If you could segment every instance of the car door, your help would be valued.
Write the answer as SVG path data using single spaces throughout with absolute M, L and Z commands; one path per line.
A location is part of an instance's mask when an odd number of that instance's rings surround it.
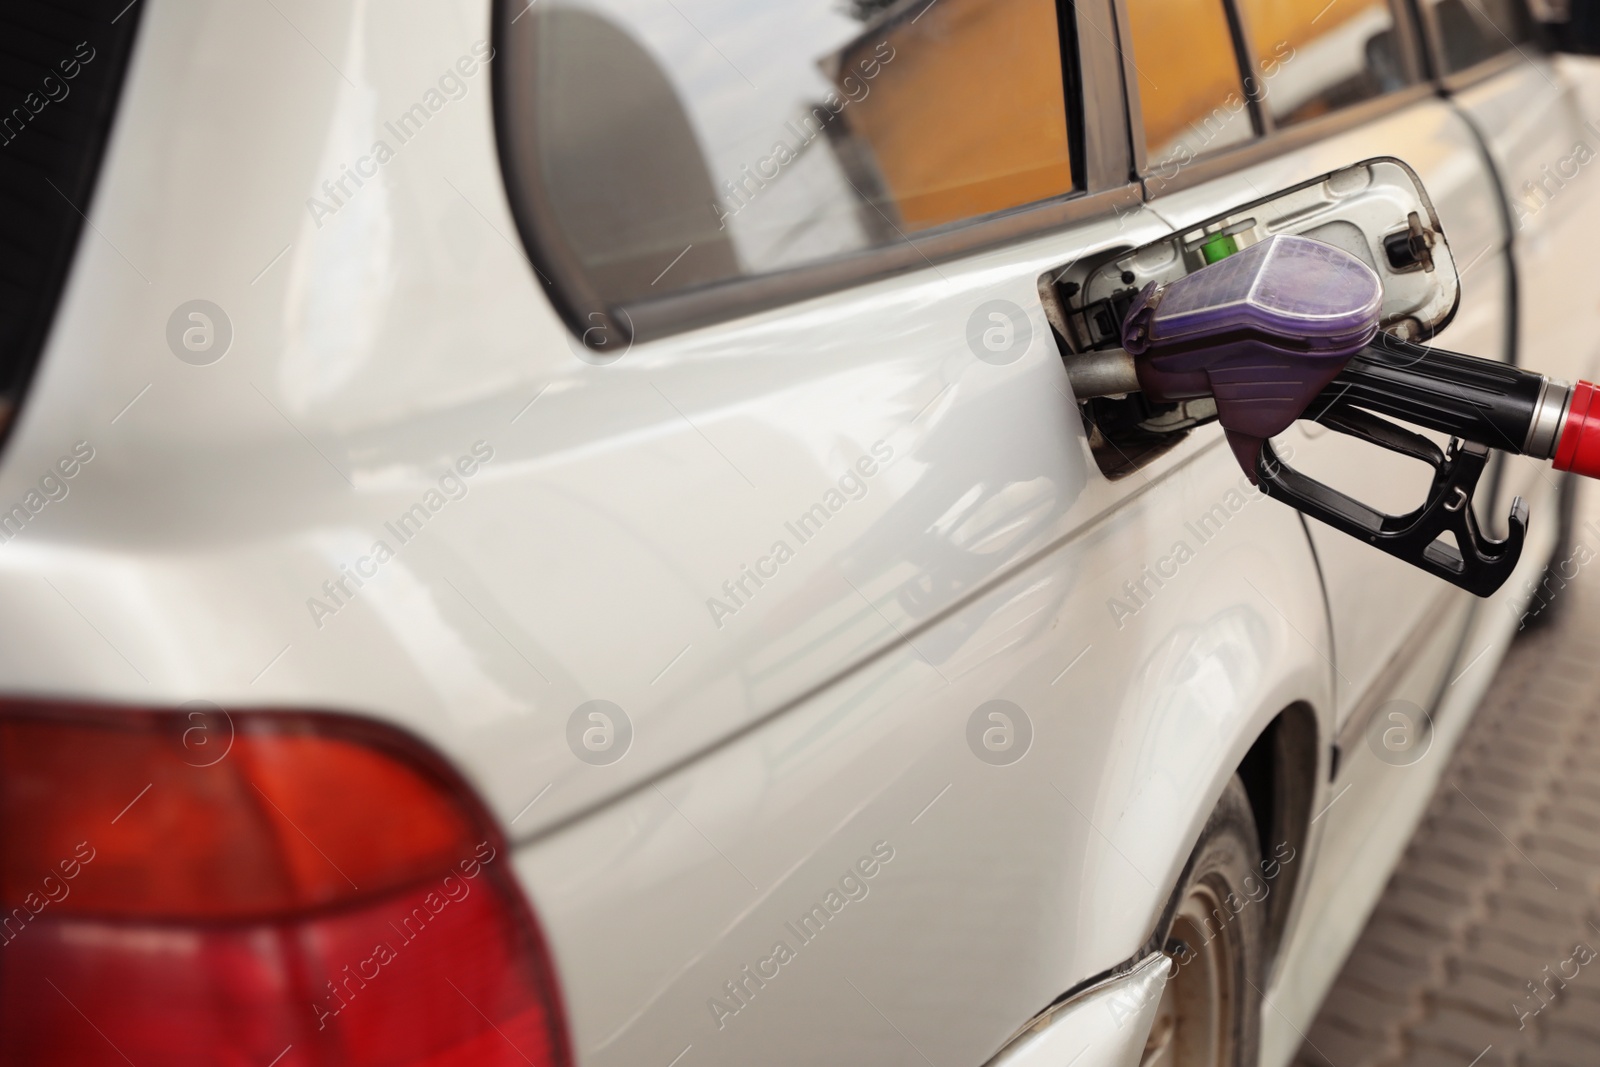
M 99 458 L 0 558 L 0 675 L 7 691 L 134 709 L 195 699 L 238 708 L 355 711 L 407 731 L 458 771 L 498 825 L 552 952 L 578 1064 L 981 1063 L 1064 993 L 1142 956 L 1209 812 L 1260 735 L 1290 714 L 1316 739 L 1331 653 L 1315 564 L 1296 516 L 1251 492 L 1215 431 L 1195 434 L 1116 481 L 1098 470 L 1039 293 L 1076 259 L 1165 232 L 1132 180 L 1110 3 L 700 0 L 375 5 L 298 0 L 277 5 L 151 4 L 69 287 L 0 471 L 0 501 L 33 499 L 67 451 Z M 1322 801 L 1326 747 L 1311 741 L 1283 782 L 1301 812 Z M 184 340 L 191 309 L 227 306 L 205 354 Z M 171 937 L 133 947 L 170 958 Z M 438 974 L 435 996 L 464 998 Z
M 1589 58 L 1551 56 L 1540 48 L 1530 13 L 1523 0 L 1420 0 L 1433 60 L 1455 102 L 1475 128 L 1503 186 L 1516 294 L 1514 361 L 1541 372 L 1570 380 L 1591 376 L 1600 345 L 1595 336 L 1600 307 L 1593 294 L 1573 285 L 1591 273 L 1593 234 L 1600 231 L 1600 196 L 1590 171 L 1600 147 L 1595 120 L 1600 118 L 1600 64 Z M 1551 484 L 1559 477 L 1537 461 L 1518 459 L 1509 462 L 1505 493 L 1535 494 L 1535 478 Z
M 1288 705 L 1325 706 L 1327 633 L 1313 558 L 1297 520 L 1251 492 L 1216 435 L 1198 435 L 1120 481 L 1097 470 L 1040 299 L 1041 286 L 1084 257 L 1163 234 L 1131 178 L 1111 5 L 1028 0 L 788 5 L 606 2 L 510 12 L 499 70 L 507 186 L 543 290 L 565 317 L 536 320 L 534 357 L 547 382 L 505 449 L 522 493 L 478 543 L 477 567 L 512 557 L 534 561 L 482 590 L 490 606 L 566 665 L 561 691 L 539 703 L 561 719 L 601 698 L 626 711 L 633 741 L 623 760 L 575 760 L 562 742 L 519 757 L 529 812 L 522 865 L 555 943 L 583 1063 L 668 1062 L 692 1045 L 695 1062 L 920 1062 L 918 1049 L 977 1064 L 1068 988 L 1141 952 L 1215 799 L 1257 737 Z M 1185 523 L 1221 507 L 1227 525 L 1198 540 Z M 839 879 L 858 860 L 878 875 L 868 889 Z M 622 745 L 594 708 L 596 749 Z
M 1508 276 L 1497 188 L 1468 123 L 1420 82 L 1412 29 L 1403 12 L 1381 0 L 1322 6 L 1251 0 L 1182 4 L 1188 19 L 1176 45 L 1167 31 L 1174 8 L 1157 0 L 1126 0 L 1146 143 L 1143 170 L 1152 208 L 1177 226 L 1191 225 L 1234 203 L 1243 203 L 1373 156 L 1395 156 L 1412 166 L 1423 179 L 1462 270 L 1461 303 L 1438 343 L 1491 358 L 1507 357 Z M 1336 804 L 1316 818 L 1321 837 L 1312 883 L 1288 945 L 1296 966 L 1279 971 L 1267 996 L 1280 1012 L 1264 1012 L 1266 1062 L 1282 1062 L 1300 1042 L 1293 1028 L 1307 1024 L 1400 850 L 1429 788 L 1425 771 L 1407 775 L 1395 769 L 1412 759 L 1385 747 L 1396 725 L 1414 747 L 1430 730 L 1425 715 L 1439 697 L 1471 613 L 1473 597 L 1341 533 L 1309 519 L 1305 524 L 1320 566 L 1333 635 L 1332 684 L 1337 696 Z M 1420 504 L 1430 473 L 1427 467 L 1303 421 L 1283 436 L 1296 468 L 1393 514 Z M 1164 50 L 1207 55 L 1206 62 L 1186 67 Z M 1203 10 L 1216 29 L 1208 42 L 1195 31 Z M 1185 75 L 1210 85 L 1209 96 L 1186 86 Z
M 1439 343 L 1493 358 L 1505 358 L 1506 277 L 1501 255 L 1505 241 L 1497 210 L 1497 191 L 1467 124 L 1415 84 L 1408 33 L 1385 0 L 1342 4 L 1314 20 L 1316 12 L 1260 0 L 1247 0 L 1236 7 L 1248 86 L 1236 75 L 1233 92 L 1247 97 L 1262 137 L 1251 136 L 1230 148 L 1224 138 L 1213 139 L 1211 156 L 1194 156 L 1187 148 L 1152 144 L 1145 163 L 1152 208 L 1179 226 L 1213 214 L 1221 203 L 1242 202 L 1374 155 L 1394 155 L 1415 167 L 1430 193 L 1458 259 L 1464 266 L 1460 309 Z M 1313 521 L 1309 527 L 1326 583 L 1335 638 L 1339 723 L 1348 724 L 1358 709 L 1394 695 L 1393 666 L 1418 661 L 1415 640 L 1449 643 L 1467 602 L 1458 591 Z M 1428 478 L 1424 466 L 1303 423 L 1293 429 L 1298 467 L 1389 512 L 1404 512 L 1419 503 Z M 1173 74 L 1163 74 L 1160 88 L 1141 78 L 1141 102 L 1151 142 L 1166 136 L 1160 111 L 1176 107 L 1167 98 L 1180 90 Z M 1433 678 L 1415 678 L 1409 697 L 1426 706 Z M 1136 35 L 1141 8 L 1159 9 L 1147 0 L 1128 0 Z

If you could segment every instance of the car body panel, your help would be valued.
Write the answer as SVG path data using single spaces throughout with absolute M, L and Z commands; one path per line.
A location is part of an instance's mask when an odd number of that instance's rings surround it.
M 1132 970 L 1081 992 L 1043 1016 L 993 1060 L 991 1067 L 1050 1067 L 1062 1063 L 1082 1063 L 1082 1067 L 1137 1067 L 1146 1044 L 1141 1036 L 1149 1032 L 1160 1004 L 1162 991 L 1170 976 L 1171 960 L 1158 953 L 1138 963 Z
M 1586 193 L 1587 167 L 1600 143 L 1590 122 L 1600 115 L 1583 111 L 1583 96 L 1593 97 L 1600 80 L 1600 61 L 1576 57 L 1555 58 L 1533 54 L 1457 92 L 1452 99 L 1478 131 L 1504 186 L 1519 284 L 1518 344 L 1525 364 L 1570 381 L 1588 373 L 1600 346 L 1589 323 L 1594 307 L 1575 306 L 1563 281 L 1587 270 L 1594 229 L 1600 222 L 1600 199 Z
M 1294 514 L 1258 497 L 1121 632 L 1109 600 L 1170 554 L 1185 522 L 1240 496 L 1240 477 L 1212 427 L 1128 482 L 1098 478 L 1035 292 L 1038 275 L 1088 249 L 1155 236 L 1160 219 L 1130 213 L 724 327 L 639 346 L 610 367 L 580 360 L 517 250 L 495 167 L 486 87 L 473 83 L 332 217 L 313 220 L 307 197 L 361 147 L 352 114 L 397 114 L 476 40 L 461 8 L 396 42 L 364 5 L 284 11 L 340 68 L 327 70 L 290 26 L 153 4 L 81 255 L 44 365 L 0 471 L 0 495 L 19 497 L 77 439 L 96 448 L 71 492 L 4 547 L 0 586 L 14 606 L 0 658 L 8 688 L 109 702 L 335 708 L 409 728 L 461 767 L 514 836 L 540 840 L 517 857 L 556 949 L 583 1062 L 619 1062 L 707 1027 L 708 975 L 743 966 L 816 880 L 913 817 L 947 783 L 974 798 L 945 797 L 955 843 L 905 852 L 873 898 L 907 917 L 838 942 L 849 955 L 892 945 L 889 958 L 839 961 L 907 1032 L 986 1058 L 1023 1021 L 1077 982 L 1136 953 L 1229 769 L 1279 708 L 1325 687 L 1329 664 L 1313 562 Z M 956 1016 L 922 984 L 880 988 L 889 978 L 931 975 L 973 932 L 957 925 L 935 940 L 911 917 L 982 913 L 999 884 L 1024 895 L 1003 936 L 983 938 L 986 968 L 1051 945 Z M 881 442 L 878 475 L 719 630 L 705 603 Z M 480 441 L 494 456 L 343 604 L 324 592 Z M 989 767 L 966 746 L 969 714 L 995 697 L 1030 708 L 1037 740 L 1008 788 L 979 788 Z M 167 309 L 199 295 L 226 308 L 236 336 L 224 359 L 202 368 L 177 360 L 163 342 Z M 624 706 L 636 733 L 625 759 L 602 768 L 581 763 L 567 746 L 570 713 L 594 697 Z M 1033 307 L 1033 344 L 1005 366 L 978 360 L 966 339 L 971 308 L 994 297 Z M 262 85 L 289 81 L 307 113 L 335 115 L 324 141 L 262 158 L 250 146 L 285 117 Z M 771 1014 L 722 1044 L 729 1062 L 800 1021 Z M 605 939 L 619 908 L 656 936 L 621 954 Z M 254 37 L 253 62 L 219 70 L 184 57 L 234 52 Z M 638 849 L 614 854 L 615 826 L 654 828 Z M 995 830 L 1021 796 L 1047 815 Z M 275 207 L 271 219 L 235 210 L 242 189 Z M 814 1054 L 853 1056 L 842 1026 Z M 1069 798 L 1110 835 L 1102 839 L 1069 808 Z M 575 886 L 550 864 L 596 873 Z M 338 608 L 314 619 L 308 599 Z
M 1413 757 L 1391 762 L 1380 758 L 1381 741 L 1369 745 L 1365 731 L 1345 749 L 1340 775 L 1315 814 L 1313 875 L 1300 894 L 1300 909 L 1282 952 L 1295 966 L 1280 968 L 1266 993 L 1269 1006 L 1262 1014 L 1262 1066 L 1282 1067 L 1295 1057 L 1326 995 L 1372 911 L 1441 780 L 1452 753 L 1517 630 L 1532 585 L 1555 546 L 1556 530 L 1547 522 L 1530 530 L 1524 556 L 1506 586 L 1474 610 L 1455 644 L 1445 679 L 1430 686 L 1422 683 L 1437 669 L 1437 660 L 1422 660 L 1396 683 L 1396 697 L 1430 708 L 1431 742 Z M 1529 501 L 1537 513 L 1554 514 L 1555 494 L 1551 491 Z M 1380 720 L 1385 728 L 1398 724 Z
M 1502 185 L 1517 285 L 1516 345 L 1520 364 L 1568 381 L 1594 377 L 1600 350 L 1594 322 L 1600 303 L 1573 297 L 1569 279 L 1585 276 L 1600 213 L 1590 172 L 1600 146 L 1600 60 L 1573 56 L 1553 57 L 1526 51 L 1454 94 L 1454 101 L 1477 131 Z M 1509 458 L 1500 493 L 1503 508 L 1516 493 L 1532 498 L 1555 485 L 1558 476 L 1540 461 Z
M 1238 488 L 1233 456 L 1218 441 L 1133 502 L 913 640 L 917 647 L 953 646 L 948 687 L 908 647 L 872 664 L 707 757 L 518 853 L 518 867 L 537 895 L 568 990 L 575 1040 L 585 1064 L 636 1063 L 694 1046 L 700 1062 L 739 1063 L 776 1048 L 791 1062 L 834 1062 L 870 1051 L 888 1062 L 917 1061 L 875 1009 L 921 1048 L 942 1048 L 954 1061 L 984 1061 L 1017 1026 L 1081 980 L 1130 959 L 1146 940 L 1211 806 L 1250 744 L 1280 708 L 1329 686 L 1321 605 L 1301 587 L 1313 564 L 1293 512 L 1251 499 L 1209 543 L 1181 531 Z M 799 948 L 786 928 L 880 840 L 896 852 L 861 902 L 849 904 L 815 947 Z M 1171 552 L 1174 528 L 1195 547 L 1194 567 L 1181 568 L 1122 631 L 1108 625 L 1107 603 L 1130 576 L 1128 548 L 1157 562 Z M 995 767 L 977 758 L 967 739 L 973 712 L 993 698 L 1012 702 L 1032 720 L 1032 746 L 1016 764 Z M 748 1005 L 727 1018 L 710 1005 L 745 966 L 770 955 L 778 939 L 799 951 L 768 989 L 752 990 Z M 1037 619 L 1001 657 L 994 650 L 1026 615 Z M 955 960 L 970 982 L 928 981 Z M 810 1022 L 826 1004 L 830 1026 Z
M 384 168 L 385 180 L 314 223 L 305 196 L 364 144 L 338 124 L 356 108 L 396 115 L 477 39 L 437 14 L 439 35 L 405 35 L 401 52 L 361 3 L 300 22 L 359 78 L 365 53 L 383 43 L 390 67 L 353 90 L 333 68 L 312 78 L 322 95 L 304 106 L 336 116 L 324 152 L 282 153 L 249 174 L 250 191 L 278 209 L 275 229 L 233 211 L 241 178 L 229 172 L 281 102 L 257 96 L 307 50 L 294 33 L 160 7 L 127 88 L 127 121 L 113 143 L 83 260 L 38 384 L 10 447 L 0 491 L 18 497 L 74 438 L 108 442 L 91 471 L 143 505 L 113 527 L 87 488 L 9 547 L 20 564 L 28 537 L 51 528 L 52 554 L 13 569 L 14 597 L 84 614 L 107 632 L 83 676 L 18 635 L 8 667 L 13 686 L 130 701 L 187 699 L 336 707 L 393 717 L 463 763 L 508 824 L 551 785 L 514 828 L 527 835 L 709 746 L 882 650 L 1127 494 L 1093 478 L 1041 312 L 1027 357 L 1007 367 L 977 361 L 965 340 L 969 306 L 998 293 L 1033 305 L 1036 276 L 1080 247 L 1154 232 L 1157 219 L 1116 218 L 1071 238 L 1041 241 L 650 346 L 609 367 L 583 362 L 506 234 L 514 233 L 495 166 L 487 84 L 474 83 Z M 204 293 L 234 318 L 235 350 L 210 368 L 186 366 L 164 349 L 160 307 L 134 263 L 171 285 L 170 304 Z M 617 702 L 633 720 L 637 743 L 626 764 L 602 774 L 571 758 L 566 718 L 589 698 Z M 820 551 L 786 530 L 875 451 L 897 457 L 830 526 Z M 481 441 L 495 454 L 414 544 L 399 542 L 395 522 Z M 795 551 L 780 579 L 729 618 L 707 608 L 779 539 Z M 216 71 L 163 53 L 174 41 L 223 55 L 253 33 L 282 51 L 235 70 Z M 170 140 L 208 124 L 186 116 L 200 108 L 243 113 L 210 152 L 219 173 Z M 340 601 L 324 589 L 382 541 L 396 552 L 378 580 Z M 238 478 L 250 496 L 206 509 L 205 489 Z M 131 541 L 160 557 L 133 567 L 120 552 Z M 143 339 L 128 359 L 107 360 L 129 334 Z M 167 233 L 166 217 L 188 214 L 193 231 Z M 990 441 L 990 455 L 973 456 L 968 441 Z M 211 649 L 191 663 L 181 649 Z
M 1291 1060 L 1432 794 L 1454 738 L 1473 703 L 1459 695 L 1482 688 L 1460 684 L 1456 673 L 1477 660 L 1495 660 L 1515 630 L 1530 587 L 1555 543 L 1555 530 L 1536 521 L 1517 572 L 1497 596 L 1484 603 L 1312 520 L 1307 524 L 1324 581 L 1332 624 L 1338 698 L 1334 729 L 1341 760 L 1326 806 L 1318 804 L 1310 837 L 1312 857 L 1297 895 L 1295 915 L 1262 1012 L 1264 1066 L 1275 1067 Z M 1461 301 L 1456 315 L 1435 343 L 1486 358 L 1505 360 L 1510 352 L 1511 294 L 1508 238 L 1497 190 L 1473 130 L 1449 102 L 1431 98 L 1324 141 L 1151 202 L 1151 208 L 1181 227 L 1215 212 L 1222 203 L 1247 200 L 1371 155 L 1394 154 L 1417 169 L 1433 201 L 1461 270 Z M 1296 467 L 1387 511 L 1400 514 L 1419 504 L 1428 483 L 1427 468 L 1308 423 L 1299 423 L 1284 436 Z M 1502 458 L 1510 473 L 1495 505 L 1486 484 L 1477 505 L 1497 530 L 1513 494 L 1522 493 L 1537 517 L 1556 515 L 1555 483 L 1542 462 Z M 1380 759 L 1382 730 L 1394 724 L 1380 712 L 1396 707 L 1406 715 L 1434 709 L 1437 736 L 1418 767 Z
M 1456 317 L 1439 336 L 1439 343 L 1493 358 L 1504 358 L 1506 291 L 1503 264 L 1496 262 L 1505 244 L 1496 188 L 1481 164 L 1475 139 L 1463 119 L 1445 102 L 1429 98 L 1353 130 L 1209 182 L 1152 200 L 1152 208 L 1180 227 L 1214 214 L 1219 203 L 1243 202 L 1376 155 L 1395 155 L 1416 169 L 1430 195 L 1461 270 L 1461 302 Z M 1312 521 L 1308 526 L 1327 586 L 1337 659 L 1338 723 L 1343 724 L 1366 700 L 1396 648 L 1418 627 L 1440 593 L 1437 581 L 1400 560 L 1383 555 L 1339 532 Z M 1295 448 L 1294 466 L 1376 507 L 1400 514 L 1420 504 L 1430 478 L 1426 466 L 1303 422 L 1285 435 Z M 1466 612 L 1471 596 L 1452 591 L 1449 612 Z
M 334 709 L 404 727 L 458 766 L 518 845 L 514 862 L 553 946 L 580 1064 L 793 1062 L 984 1062 L 1061 995 L 1141 958 L 1206 816 L 1251 745 L 1287 706 L 1311 707 L 1318 723 L 1313 809 L 1335 804 L 1298 861 L 1314 876 L 1273 988 L 1287 1014 L 1263 1013 L 1274 1056 L 1309 1016 L 1367 899 L 1339 895 L 1345 857 L 1362 856 L 1370 883 L 1406 834 L 1392 821 L 1376 845 L 1361 836 L 1380 795 L 1402 818 L 1428 795 L 1425 772 L 1335 798 L 1375 769 L 1354 761 L 1329 788 L 1332 741 L 1408 632 L 1431 636 L 1393 692 L 1420 701 L 1481 638 L 1485 676 L 1513 628 L 1511 610 L 1469 612 L 1458 596 L 1430 618 L 1438 586 L 1254 493 L 1212 425 L 1123 480 L 1100 475 L 1038 297 L 1039 277 L 1083 255 L 1149 240 L 1185 220 L 1377 154 L 1397 154 L 1422 172 L 1459 256 L 1504 240 L 1457 115 L 1433 100 L 1224 179 L 988 251 L 594 359 L 563 326 L 519 243 L 495 156 L 484 2 L 235 5 L 149 0 L 118 123 L 50 344 L 0 466 L 0 502 L 22 501 L 80 441 L 93 452 L 69 486 L 0 547 L 0 683 L 6 690 L 113 704 Z M 473 56 L 477 68 L 367 183 L 334 203 L 324 185 L 373 155 L 372 137 Z M 198 366 L 168 346 L 169 319 L 194 298 L 224 308 L 233 340 L 219 360 Z M 1475 268 L 1448 343 L 1486 345 L 1503 320 L 1504 266 Z M 632 735 L 616 762 L 584 761 L 572 731 L 593 699 L 622 708 Z M 985 359 L 969 338 L 985 301 L 1025 308 L 1032 339 L 1007 359 Z M 991 701 L 1020 710 L 1032 737 L 1012 763 L 983 748 Z M 1440 717 L 1440 748 L 1465 718 L 1479 681 L 1470 674 Z M 744 977 L 791 937 L 789 956 L 760 982 Z M 787 932 L 814 905 L 828 914 L 812 939 Z M 821 502 L 828 516 L 805 537 L 790 528 Z M 423 506 L 410 537 L 394 526 Z

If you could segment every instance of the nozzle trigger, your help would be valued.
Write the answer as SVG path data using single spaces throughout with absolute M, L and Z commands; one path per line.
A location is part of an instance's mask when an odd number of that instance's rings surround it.
M 1269 495 L 1322 522 L 1484 598 L 1499 589 L 1515 568 L 1525 542 L 1529 509 L 1520 497 L 1514 499 L 1507 522 L 1509 534 L 1499 541 L 1485 536 L 1480 528 L 1471 501 L 1489 455 L 1489 448 L 1471 441 L 1452 440 L 1444 452 L 1428 439 L 1358 409 L 1328 410 L 1319 421 L 1332 429 L 1431 464 L 1436 472 L 1423 504 L 1405 515 L 1387 515 L 1291 468 L 1273 451 L 1270 442 L 1263 442 L 1256 463 L 1257 484 Z

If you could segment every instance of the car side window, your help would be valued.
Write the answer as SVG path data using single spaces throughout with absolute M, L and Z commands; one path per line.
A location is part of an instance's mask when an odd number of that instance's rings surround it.
M 1252 91 L 1263 101 L 1276 127 L 1287 127 L 1406 86 L 1408 78 L 1390 0 L 1339 0 L 1326 6 L 1301 0 L 1238 0 L 1254 71 Z
M 1192 158 L 1249 140 L 1255 133 L 1224 0 L 1126 0 L 1132 47 L 1132 59 L 1137 77 L 1148 173 L 1171 176 Z
M 1505 52 L 1531 39 L 1534 32 L 1534 24 L 1523 0 L 1425 0 L 1431 12 L 1446 73 L 1458 72 Z
M 537 20 L 530 84 L 521 84 L 501 121 L 530 121 L 537 158 L 536 180 L 559 244 L 607 305 L 622 305 L 704 285 L 807 265 L 1075 192 L 1075 114 L 1068 105 L 1056 0 L 655 0 L 586 0 L 529 5 L 521 19 Z

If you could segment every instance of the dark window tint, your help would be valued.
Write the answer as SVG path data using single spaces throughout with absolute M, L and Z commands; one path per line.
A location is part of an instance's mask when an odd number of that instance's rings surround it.
M 6 428 L 46 337 L 92 195 L 143 5 L 129 11 L 125 0 L 6 0 L 0 7 L 0 434 Z
M 1264 104 L 1277 126 L 1290 126 L 1403 87 L 1408 80 L 1389 0 L 1339 0 L 1325 5 L 1305 0 L 1238 0 L 1252 63 L 1251 90 Z
M 1254 132 L 1224 0 L 1127 0 L 1148 168 L 1150 174 L 1171 174 L 1195 156 L 1249 140 Z
M 904 240 L 910 235 L 1069 193 L 1075 187 L 1055 0 L 919 0 L 913 3 L 849 0 L 596 0 L 581 4 L 543 1 L 509 26 L 504 46 L 534 48 L 531 82 L 509 87 L 508 122 L 532 121 L 537 181 L 555 241 L 609 307 L 690 287 L 776 271 Z
M 1500 54 L 1530 39 L 1533 31 L 1532 21 L 1522 0 L 1428 0 L 1446 71 L 1454 73 Z

